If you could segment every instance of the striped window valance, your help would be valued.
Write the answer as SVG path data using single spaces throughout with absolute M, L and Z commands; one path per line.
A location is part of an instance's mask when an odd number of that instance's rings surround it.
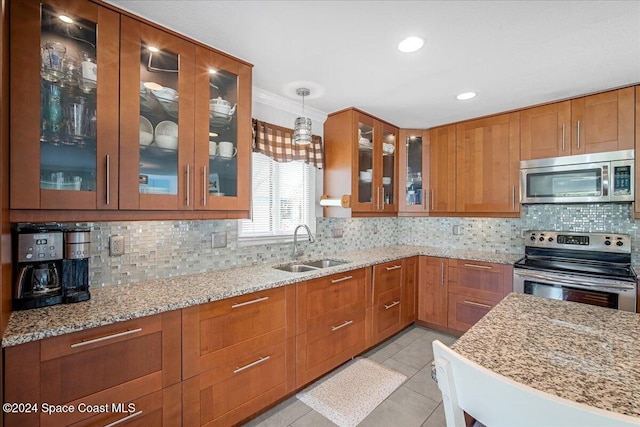
M 308 145 L 301 145 L 293 144 L 292 136 L 294 131 L 291 129 L 279 126 L 253 119 L 253 128 L 254 134 L 253 151 L 262 153 L 278 162 L 290 162 L 296 160 L 301 160 L 319 169 L 323 167 L 323 149 L 321 136 L 312 135 L 312 143 Z

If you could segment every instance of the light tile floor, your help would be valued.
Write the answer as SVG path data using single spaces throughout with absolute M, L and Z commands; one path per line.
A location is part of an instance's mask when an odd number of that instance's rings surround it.
M 446 427 L 440 391 L 430 375 L 431 363 L 433 359 L 432 342 L 437 339 L 450 346 L 456 338 L 417 325 L 413 325 L 387 341 L 367 352 L 363 356 L 382 364 L 407 376 L 407 380 L 361 422 L 358 426 L 369 427 L 387 426 L 404 427 Z M 247 423 L 246 427 L 330 427 L 336 425 L 293 396 L 275 407 Z

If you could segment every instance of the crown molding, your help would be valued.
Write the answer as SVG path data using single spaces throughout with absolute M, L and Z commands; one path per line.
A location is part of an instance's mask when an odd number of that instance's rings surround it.
M 254 86 L 252 88 L 252 102 L 257 102 L 296 115 L 301 115 L 302 107 L 302 103 L 277 95 Z M 327 118 L 327 113 L 307 106 L 305 106 L 305 115 L 314 121 L 324 123 Z

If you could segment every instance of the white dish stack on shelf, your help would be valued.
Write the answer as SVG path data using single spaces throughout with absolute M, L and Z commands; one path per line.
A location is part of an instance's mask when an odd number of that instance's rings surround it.
M 383 143 L 383 155 L 391 155 L 395 152 L 395 148 L 394 144 L 390 143 Z
M 178 125 L 171 121 L 162 121 L 156 126 L 155 131 L 155 144 L 160 148 L 172 150 L 176 150 L 178 146 Z
M 359 174 L 360 181 L 361 181 L 364 183 L 368 183 L 372 182 L 372 169 L 368 169 L 365 171 L 360 171 Z
M 140 118 L 140 145 L 147 146 L 151 144 L 153 140 L 154 135 L 153 134 L 154 130 L 152 124 L 148 119 L 141 115 Z

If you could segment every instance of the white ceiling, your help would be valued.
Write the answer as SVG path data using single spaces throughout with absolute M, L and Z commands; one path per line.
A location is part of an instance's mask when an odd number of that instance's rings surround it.
M 297 87 L 311 87 L 312 93 L 305 101 L 306 105 L 328 113 L 354 106 L 404 128 L 424 128 L 640 82 L 640 1 L 187 1 L 109 0 L 108 2 L 254 64 L 252 84 L 260 89 L 295 100 L 302 100 L 294 93 Z M 426 46 L 414 54 L 401 54 L 395 46 L 408 34 L 426 38 Z M 456 94 L 472 90 L 479 95 L 470 101 L 456 101 Z

